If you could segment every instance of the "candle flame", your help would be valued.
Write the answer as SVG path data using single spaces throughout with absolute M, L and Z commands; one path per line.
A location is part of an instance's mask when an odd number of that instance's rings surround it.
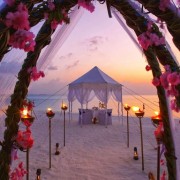
M 49 112 L 53 110 L 51 108 L 47 108 L 47 112 Z
M 157 116 L 161 114 L 157 111 L 154 111 L 155 115 L 157 115 Z
M 133 106 L 132 109 L 135 113 L 136 112 L 140 110 L 140 108 L 136 106 Z
M 25 117 L 28 113 L 28 110 L 27 109 L 23 109 L 22 115 L 23 114 Z
M 66 104 L 64 102 L 62 105 L 62 108 L 66 107 Z

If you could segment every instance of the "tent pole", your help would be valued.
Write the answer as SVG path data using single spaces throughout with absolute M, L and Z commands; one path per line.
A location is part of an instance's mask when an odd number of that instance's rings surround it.
M 120 104 L 118 100 L 118 120 L 120 121 L 119 115 L 120 117 L 120 112 L 119 108 Z
M 72 108 L 73 102 L 71 100 L 71 122 L 72 120 Z
M 107 129 L 107 102 L 106 104 L 106 109 L 105 114 L 106 112 L 105 117 L 105 124 Z
M 71 111 L 71 102 L 69 101 L 68 105 L 69 103 L 69 125 L 70 123 L 70 119 L 71 113 L 70 115 Z
M 107 98 L 108 94 L 107 87 L 106 88 L 106 109 L 105 114 L 106 112 L 105 117 L 105 121 L 106 127 L 107 129 L 107 108 L 108 96 Z
M 122 124 L 123 126 L 123 102 L 122 89 L 122 85 L 121 88 L 121 112 Z
M 81 126 L 82 128 L 82 123 L 83 111 L 83 104 L 81 104 L 81 113 L 80 117 L 81 121 Z

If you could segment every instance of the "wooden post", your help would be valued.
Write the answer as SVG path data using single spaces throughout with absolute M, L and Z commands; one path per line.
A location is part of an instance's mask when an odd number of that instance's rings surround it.
M 143 141 L 142 128 L 141 117 L 139 117 L 140 127 L 141 141 L 141 147 L 142 161 L 142 169 L 144 172 L 144 159 L 143 146 Z
M 129 149 L 129 123 L 128 114 L 128 110 L 127 112 L 127 146 Z
M 65 146 L 65 109 L 64 111 L 64 148 Z
M 51 118 L 49 118 L 49 168 L 51 168 Z

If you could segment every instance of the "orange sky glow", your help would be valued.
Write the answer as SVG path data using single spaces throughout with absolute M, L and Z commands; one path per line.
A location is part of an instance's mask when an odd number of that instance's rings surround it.
M 45 71 L 46 76 L 44 79 L 40 79 L 37 84 L 35 81 L 30 87 L 30 92 L 35 93 L 46 93 L 55 91 L 68 84 L 91 69 L 95 66 L 97 66 L 103 71 L 120 83 L 133 89 L 139 93 L 150 94 L 155 94 L 156 90 L 151 83 L 152 77 L 152 73 L 145 70 L 145 67 L 147 64 L 145 57 L 138 49 L 124 30 L 115 18 L 109 18 L 107 12 L 106 5 L 100 5 L 97 3 L 95 10 L 92 14 L 85 10 L 83 15 L 78 22 L 72 32 L 54 57 L 50 65 Z M 49 86 L 50 82 L 54 88 L 49 90 Z M 55 67 L 54 70 L 50 70 L 50 67 Z M 146 88 L 142 92 L 142 87 Z

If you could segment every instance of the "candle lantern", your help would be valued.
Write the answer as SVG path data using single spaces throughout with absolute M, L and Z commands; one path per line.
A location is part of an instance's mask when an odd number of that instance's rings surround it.
M 132 108 L 127 104 L 125 104 L 124 108 L 127 112 L 128 111 Z
M 68 108 L 66 104 L 64 103 L 62 103 L 61 108 L 62 110 L 66 111 Z
M 132 108 L 126 104 L 125 104 L 124 108 L 127 112 L 127 147 L 129 147 L 129 110 Z
M 21 120 L 26 127 L 27 130 L 32 124 L 34 120 L 34 117 L 31 116 L 32 112 L 32 107 L 33 107 L 32 105 L 30 109 L 29 106 L 30 103 L 31 105 L 31 102 L 28 102 L 28 106 L 26 103 L 22 109 L 20 109 L 21 119 Z M 26 180 L 29 180 L 29 148 L 27 148 L 26 153 L 26 169 L 27 173 L 26 176 Z
M 30 127 L 32 124 L 34 120 L 34 117 L 31 116 L 32 112 L 30 109 L 26 108 L 22 108 L 20 112 L 21 114 L 21 120 L 26 127 Z
M 140 128 L 141 142 L 141 147 L 142 161 L 142 169 L 144 172 L 144 160 L 143 145 L 143 139 L 142 128 L 142 124 L 141 119 L 144 115 L 144 111 L 140 110 L 140 108 L 138 107 L 133 107 L 133 111 L 134 111 L 136 116 L 139 118 Z
M 52 110 L 51 108 L 47 108 L 46 114 L 48 118 L 53 118 L 55 114 Z
M 55 155 L 59 155 L 60 154 L 59 147 L 59 143 L 56 143 L 56 150 Z
M 36 180 L 40 180 L 41 170 L 42 169 L 37 169 L 36 174 L 37 175 Z
M 133 156 L 134 160 L 138 160 L 139 159 L 138 156 L 137 147 L 134 147 L 134 158 Z
M 55 114 L 52 110 L 51 108 L 47 108 L 46 114 L 49 120 L 49 168 L 51 168 L 51 120 L 54 116 Z
M 156 116 L 152 116 L 151 119 L 154 126 L 157 127 L 158 126 L 161 121 L 162 123 L 162 119 L 160 113 L 158 111 L 154 111 L 155 115 Z
M 66 104 L 62 102 L 61 108 L 64 112 L 64 147 L 65 145 L 65 112 L 68 108 Z

